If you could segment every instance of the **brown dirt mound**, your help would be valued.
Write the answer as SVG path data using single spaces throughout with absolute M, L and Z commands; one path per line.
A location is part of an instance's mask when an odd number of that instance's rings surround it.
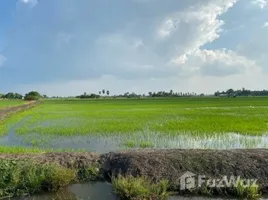
M 268 193 L 268 149 L 232 150 L 185 150 L 175 149 L 173 150 L 137 151 L 117 153 L 111 153 L 100 156 L 103 162 L 102 168 L 103 172 L 106 176 L 117 175 L 120 173 L 135 176 L 143 176 L 151 179 L 155 181 L 158 181 L 162 179 L 166 179 L 173 182 L 175 187 L 179 185 L 178 181 L 181 175 L 188 171 L 198 175 L 204 175 L 210 178 L 219 178 L 223 176 L 239 176 L 244 179 L 257 179 L 261 187 L 262 192 Z

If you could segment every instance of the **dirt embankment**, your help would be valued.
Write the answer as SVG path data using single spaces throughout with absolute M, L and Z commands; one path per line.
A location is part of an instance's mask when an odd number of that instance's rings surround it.
M 143 150 L 117 153 L 110 153 L 101 155 L 94 153 L 47 153 L 36 155 L 29 154 L 25 155 L 0 154 L 0 159 L 12 158 L 13 159 L 21 159 L 30 158 L 42 163 L 56 163 L 66 167 L 76 168 L 94 165 L 97 163 L 100 167 L 101 175 L 107 178 L 112 175 L 125 174 L 136 176 L 143 176 L 156 181 L 166 179 L 170 181 L 176 185 L 181 175 L 188 171 L 198 175 L 204 175 L 211 178 L 220 178 L 223 176 L 239 176 L 244 179 L 257 179 L 263 193 L 268 193 L 268 149 L 236 150 L 185 150 L 175 149 L 173 150 L 155 150 L 147 151 Z
M 118 153 L 110 153 L 101 156 L 103 161 L 102 169 L 104 174 L 116 174 L 121 173 L 126 174 L 130 174 L 134 176 L 142 176 L 150 178 L 157 181 L 162 179 L 166 179 L 172 182 L 176 185 L 183 174 L 188 171 L 198 175 L 204 175 L 210 178 L 220 178 L 223 176 L 239 176 L 244 179 L 258 179 L 257 183 L 260 184 L 262 192 L 268 193 L 268 149 L 230 150 L 178 150 L 166 150 L 144 151 L 138 151 Z
M 28 102 L 22 105 L 12 107 L 1 109 L 0 110 L 0 121 L 5 119 L 12 114 L 25 110 L 26 110 L 35 106 L 41 102 L 33 101 L 29 101 L 31 102 Z

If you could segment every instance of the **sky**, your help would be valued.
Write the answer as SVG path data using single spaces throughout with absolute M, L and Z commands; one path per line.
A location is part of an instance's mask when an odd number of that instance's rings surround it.
M 268 89 L 268 0 L 120 0 L 0 0 L 0 93 L 17 92 L 24 94 L 32 90 L 51 96 L 71 96 L 85 93 L 96 93 L 103 89 L 109 90 L 111 94 L 115 94 L 128 92 L 145 93 L 152 91 L 167 91 L 172 90 L 178 92 L 213 93 L 218 90 L 237 89 L 245 88 L 252 89 Z

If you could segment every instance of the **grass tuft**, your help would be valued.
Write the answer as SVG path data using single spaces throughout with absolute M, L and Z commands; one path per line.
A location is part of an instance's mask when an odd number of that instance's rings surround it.
M 74 181 L 76 177 L 76 173 L 69 169 L 54 165 L 43 165 L 35 163 L 29 160 L 15 160 L 0 160 L 0 197 L 6 197 L 23 196 L 33 194 L 39 192 L 52 191 L 56 191 L 61 187 L 65 186 Z
M 116 177 L 112 177 L 112 186 L 113 184 L 115 194 L 119 196 L 121 199 L 126 200 L 149 200 L 153 199 L 162 200 L 166 199 L 168 195 L 167 188 L 168 190 L 168 181 L 164 180 L 158 183 L 153 183 L 145 178 L 141 177 L 136 178 L 132 176 L 127 176 L 125 177 L 121 175 L 120 175 Z

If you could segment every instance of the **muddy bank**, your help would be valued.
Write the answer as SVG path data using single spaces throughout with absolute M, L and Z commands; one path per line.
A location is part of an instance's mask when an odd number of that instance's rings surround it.
M 46 153 L 37 155 L 33 154 L 0 154 L 0 159 L 31 159 L 40 163 L 55 163 L 68 168 L 81 168 L 93 166 L 98 166 L 100 172 L 99 176 L 107 180 L 113 175 L 123 174 L 132 175 L 136 177 L 141 176 L 146 177 L 154 181 L 157 181 L 165 179 L 173 183 L 174 187 L 179 187 L 179 179 L 181 175 L 188 171 L 198 175 L 204 175 L 211 178 L 220 178 L 223 176 L 239 176 L 244 179 L 256 179 L 263 193 L 268 193 L 268 149 L 228 150 L 185 150 L 175 149 L 173 150 L 143 150 L 129 151 L 117 153 L 100 154 L 94 153 Z
M 0 110 L 0 121 L 5 119 L 12 114 L 22 111 L 26 110 L 35 106 L 41 102 L 35 101 L 30 101 L 32 102 L 28 102 L 22 105 L 12 107 L 1 109 Z
M 188 171 L 198 175 L 204 175 L 209 178 L 221 178 L 224 176 L 239 176 L 244 179 L 258 179 L 257 184 L 260 185 L 261 190 L 264 194 L 268 192 L 268 150 L 266 149 L 216 150 L 181 150 L 166 150 L 144 151 L 138 151 L 106 154 L 101 156 L 103 161 L 102 167 L 103 173 L 107 175 L 114 174 L 129 174 L 135 176 L 140 176 L 147 177 L 155 181 L 166 179 L 173 183 L 174 188 L 179 188 L 180 181 L 179 180 L 184 173 Z

